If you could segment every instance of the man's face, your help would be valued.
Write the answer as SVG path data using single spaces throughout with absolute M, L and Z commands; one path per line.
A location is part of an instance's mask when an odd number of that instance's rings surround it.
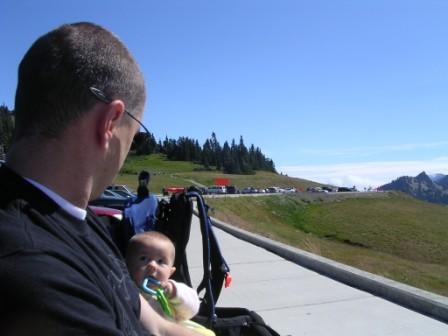
M 130 120 L 123 120 L 119 126 L 115 128 L 113 136 L 109 143 L 108 153 L 105 158 L 104 163 L 102 166 L 102 171 L 98 172 L 94 190 L 92 191 L 91 199 L 98 197 L 109 184 L 113 181 L 120 170 L 129 152 L 134 136 L 139 130 L 139 125 L 137 122 Z M 123 114 L 123 118 L 128 118 L 126 114 Z
M 138 133 L 139 129 L 140 128 L 138 123 L 134 122 L 125 122 L 127 123 L 122 123 L 122 125 L 119 129 L 120 131 L 118 135 L 116 136 L 120 137 L 121 142 L 121 146 L 119 166 L 117 173 L 121 168 L 128 154 L 134 138 L 137 133 Z

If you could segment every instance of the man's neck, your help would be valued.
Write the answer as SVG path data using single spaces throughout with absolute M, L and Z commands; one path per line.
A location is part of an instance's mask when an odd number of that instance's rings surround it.
M 86 208 L 90 197 L 92 183 L 85 171 L 86 165 L 77 164 L 78 158 L 73 156 L 71 151 L 56 140 L 41 141 L 37 144 L 35 141 L 27 140 L 23 140 L 14 144 L 8 154 L 8 166 L 22 176 L 33 180 L 53 191 L 68 201 L 80 208 Z

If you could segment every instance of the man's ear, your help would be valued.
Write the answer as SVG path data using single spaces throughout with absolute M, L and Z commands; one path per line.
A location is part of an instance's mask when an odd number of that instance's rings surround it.
M 125 112 L 124 103 L 120 100 L 115 100 L 105 106 L 105 108 L 100 110 L 100 116 L 97 120 L 97 128 L 96 126 L 98 142 L 102 147 L 107 148 L 115 130 L 119 124 Z

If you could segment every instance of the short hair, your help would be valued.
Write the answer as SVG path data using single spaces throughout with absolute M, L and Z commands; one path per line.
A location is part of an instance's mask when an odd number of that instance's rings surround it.
M 143 170 L 139 173 L 138 180 L 149 180 L 150 178 L 150 173 L 148 172 L 149 171 Z
M 143 110 L 145 102 L 145 86 L 143 76 L 138 65 L 124 44 L 113 33 L 98 25 L 87 22 L 80 22 L 71 24 L 66 24 L 42 36 L 35 41 L 23 58 L 19 66 L 17 87 L 15 101 L 15 140 L 25 137 L 41 135 L 46 137 L 55 138 L 59 136 L 70 123 L 84 114 L 98 101 L 90 91 L 91 86 L 102 90 L 109 99 L 121 99 L 130 113 L 140 114 Z
M 138 178 L 138 182 L 139 186 L 141 186 L 145 187 L 149 184 L 150 178 L 150 173 L 148 171 L 144 170 L 143 170 L 139 173 Z

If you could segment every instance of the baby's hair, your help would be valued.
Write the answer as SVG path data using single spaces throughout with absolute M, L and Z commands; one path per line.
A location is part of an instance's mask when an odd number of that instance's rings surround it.
M 149 240 L 153 239 L 165 241 L 170 243 L 174 245 L 170 238 L 164 234 L 158 231 L 146 231 L 135 235 L 131 238 L 131 242 L 133 240 L 140 240 L 140 238 L 144 240 Z

